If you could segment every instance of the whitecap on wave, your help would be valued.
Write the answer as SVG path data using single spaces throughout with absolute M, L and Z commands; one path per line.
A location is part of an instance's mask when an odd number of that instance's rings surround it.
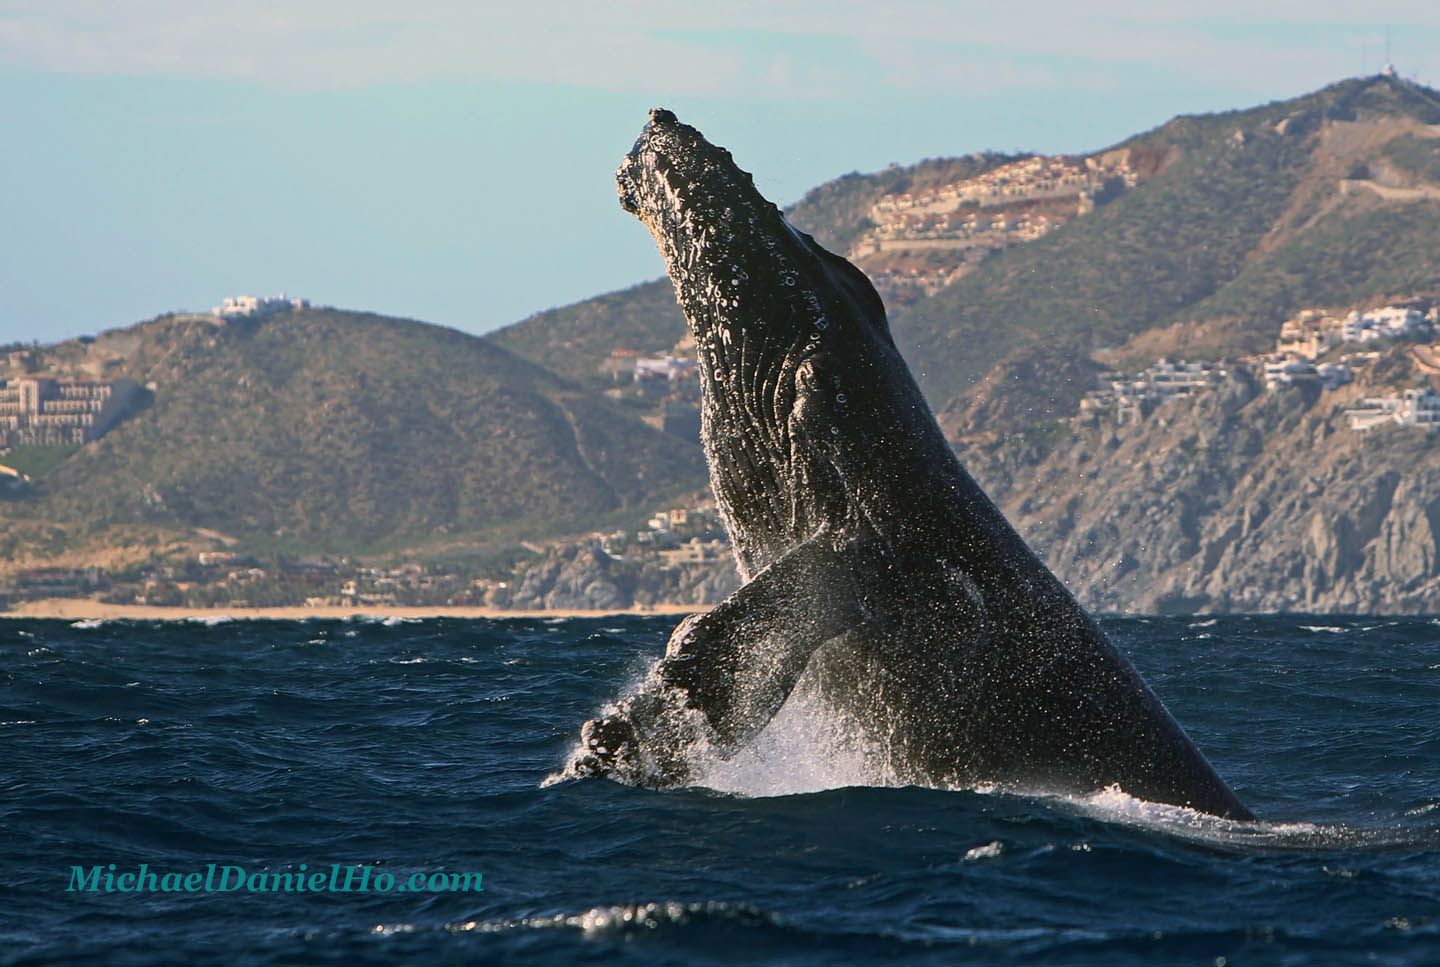
M 1040 796 L 1095 820 L 1145 829 L 1216 847 L 1271 851 L 1312 850 L 1319 848 L 1342 850 L 1411 845 L 1435 841 L 1435 832 L 1400 825 L 1368 828 L 1336 824 L 1291 821 L 1241 820 L 1224 818 L 1185 807 L 1149 801 L 1135 797 L 1114 785 L 1085 796 Z
M 1004 851 L 1004 843 L 998 840 L 994 840 L 985 844 L 969 849 L 961 859 L 965 862 L 972 862 L 999 857 Z
M 587 934 L 652 930 L 671 925 L 683 925 L 696 920 L 718 920 L 763 923 L 775 923 L 775 917 L 745 905 L 715 901 L 682 903 L 670 901 L 596 907 L 577 914 L 563 914 L 515 919 L 473 920 L 447 925 L 446 929 L 455 932 L 495 933 L 531 929 L 575 929 Z

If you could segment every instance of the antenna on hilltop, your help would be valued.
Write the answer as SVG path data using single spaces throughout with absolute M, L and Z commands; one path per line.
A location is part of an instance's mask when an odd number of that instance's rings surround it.
M 1388 77 L 1392 77 L 1396 76 L 1396 71 L 1391 58 L 1391 34 L 1390 27 L 1387 25 L 1385 33 L 1385 62 L 1381 72 L 1382 76 Z

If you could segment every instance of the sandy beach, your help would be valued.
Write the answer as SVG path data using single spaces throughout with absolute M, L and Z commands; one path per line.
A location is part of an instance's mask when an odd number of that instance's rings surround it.
M 77 620 L 200 620 L 226 617 L 239 620 L 284 620 L 364 618 L 368 619 L 481 618 L 539 618 L 600 617 L 621 614 L 683 615 L 708 610 L 709 605 L 661 605 L 650 608 L 620 611 L 576 610 L 509 611 L 479 607 L 386 607 L 349 606 L 238 608 L 199 608 L 109 604 L 89 599 L 67 598 L 52 598 L 25 602 L 6 612 L 0 612 L 0 618 L 47 618 Z

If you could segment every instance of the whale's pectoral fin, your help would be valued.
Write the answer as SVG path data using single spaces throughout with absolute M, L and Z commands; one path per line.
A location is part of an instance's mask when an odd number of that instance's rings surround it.
M 760 732 L 782 706 L 819 646 L 865 621 L 856 584 L 856 544 L 835 548 L 824 533 L 797 547 L 752 579 L 710 612 L 688 618 L 674 631 L 658 669 L 662 681 L 687 693 L 687 704 L 703 713 L 715 733 L 722 752 L 732 752 Z
M 576 775 L 613 775 L 640 785 L 674 786 L 689 780 L 691 773 L 690 751 L 698 740 L 724 755 L 732 754 L 763 729 L 785 702 L 817 648 L 867 622 L 861 592 L 866 568 L 877 560 L 859 540 L 835 547 L 832 535 L 822 532 L 784 555 L 708 613 L 686 618 L 673 632 L 663 658 L 658 661 L 641 688 L 583 726 L 581 747 L 569 770 Z

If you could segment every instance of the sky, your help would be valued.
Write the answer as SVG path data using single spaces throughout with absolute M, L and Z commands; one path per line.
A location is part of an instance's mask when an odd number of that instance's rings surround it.
M 1082 152 L 1101 148 L 1181 114 L 1237 108 L 1297 95 L 1384 65 L 1387 35 L 1400 74 L 1440 87 L 1440 3 L 1414 0 L 1366 5 L 1328 0 L 1196 4 L 1170 0 L 1008 3 L 689 0 L 673 3 L 452 0 L 0 0 L 0 342 L 61 339 L 124 325 L 169 311 L 207 309 L 228 295 L 285 293 L 325 304 L 431 321 L 479 334 L 550 308 L 657 277 L 664 271 L 647 232 L 616 203 L 613 171 L 655 105 L 665 105 L 731 151 L 769 197 L 783 205 L 838 175 L 980 150 Z

